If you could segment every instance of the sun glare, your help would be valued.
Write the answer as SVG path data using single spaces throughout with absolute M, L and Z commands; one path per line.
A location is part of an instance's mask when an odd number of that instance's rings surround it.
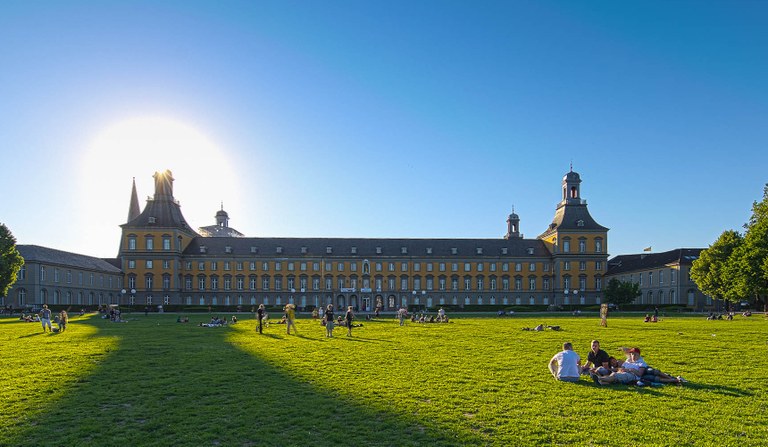
M 80 164 L 82 171 L 80 178 L 82 196 L 80 213 L 87 215 L 87 231 L 95 237 L 113 238 L 115 248 L 119 240 L 119 225 L 125 222 L 128 212 L 132 178 L 135 178 L 140 205 L 142 210 L 147 197 L 154 194 L 153 173 L 171 170 L 175 179 L 174 186 L 174 196 L 181 204 L 183 213 L 189 224 L 194 227 L 215 224 L 214 216 L 223 201 L 226 211 L 239 207 L 237 176 L 226 154 L 201 132 L 186 124 L 173 119 L 158 117 L 129 119 L 119 122 L 105 129 L 93 139 L 92 144 L 88 147 Z

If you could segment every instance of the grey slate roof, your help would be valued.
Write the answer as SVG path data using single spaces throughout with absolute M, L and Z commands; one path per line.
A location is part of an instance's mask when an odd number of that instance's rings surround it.
M 103 259 L 34 245 L 17 245 L 17 249 L 26 262 L 38 262 L 48 264 L 67 266 L 89 270 L 111 273 L 121 273 L 121 269 L 113 265 L 118 262 L 116 259 Z
M 549 257 L 550 254 L 543 241 L 534 239 L 411 239 L 335 238 L 215 238 L 195 237 L 184 251 L 184 256 L 218 255 L 283 257 L 348 257 L 371 258 L 436 257 L 486 258 L 496 256 L 505 258 L 522 257 Z M 206 254 L 200 252 L 200 246 L 206 246 Z M 327 254 L 327 247 L 332 247 L 332 254 Z M 502 248 L 507 248 L 507 255 L 502 254 Z M 231 247 L 231 253 L 226 253 L 226 247 Z M 401 251 L 404 246 L 408 250 L 405 254 Z M 482 253 L 478 255 L 477 248 L 482 248 Z M 456 254 L 451 253 L 453 248 L 458 249 Z M 257 252 L 252 252 L 251 247 L 256 247 Z M 432 254 L 427 253 L 428 248 L 432 248 Z M 533 254 L 528 253 L 529 248 L 533 248 Z M 282 253 L 278 253 L 278 247 L 282 247 Z M 306 253 L 302 253 L 302 247 L 306 247 Z M 356 253 L 352 253 L 352 247 L 356 247 Z M 377 253 L 377 247 L 381 247 L 381 253 Z
M 179 203 L 172 198 L 164 197 L 157 199 L 148 199 L 147 204 L 141 214 L 136 218 L 120 227 L 145 227 L 150 226 L 157 227 L 182 228 L 194 232 L 185 219 L 181 211 Z M 153 217 L 155 222 L 151 221 Z
M 540 237 L 544 237 L 550 234 L 556 230 L 589 231 L 607 231 L 608 228 L 598 224 L 591 216 L 587 208 L 586 202 L 582 204 L 568 204 L 558 207 L 552 222 L 548 228 Z M 583 222 L 582 226 L 577 225 L 579 221 Z
M 622 255 L 617 256 L 608 260 L 608 269 L 605 276 L 614 275 L 623 273 L 656 268 L 671 264 L 691 265 L 694 260 L 698 258 L 703 249 L 699 248 L 681 248 L 665 252 Z

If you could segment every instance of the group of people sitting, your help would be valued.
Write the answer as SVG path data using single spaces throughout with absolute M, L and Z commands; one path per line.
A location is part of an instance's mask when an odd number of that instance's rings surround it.
M 423 314 L 419 314 L 418 317 L 415 313 L 411 315 L 411 322 L 418 323 L 449 323 L 449 317 L 444 314 L 442 316 L 438 314 L 437 316 L 433 315 Z
M 652 315 L 646 314 L 646 315 L 644 318 L 644 322 L 651 322 L 655 323 L 658 322 L 658 317 L 656 314 Z
M 19 319 L 20 321 L 31 322 L 40 322 L 40 318 L 38 314 L 26 314 L 22 312 Z
M 228 322 L 226 317 L 220 318 L 217 316 L 213 316 L 209 323 L 200 323 L 199 326 L 202 327 L 218 327 L 227 326 Z M 237 324 L 237 317 L 233 315 L 232 319 L 231 324 Z M 188 322 L 189 320 L 185 317 L 187 321 L 177 319 L 177 322 Z
M 580 356 L 575 352 L 570 342 L 564 343 L 563 350 L 553 356 L 549 364 L 550 371 L 556 379 L 561 381 L 578 382 L 582 375 L 588 375 L 596 384 L 607 385 L 616 383 L 623 384 L 634 384 L 638 386 L 653 385 L 659 385 L 667 383 L 682 384 L 687 382 L 683 377 L 679 376 L 674 377 L 648 365 L 642 357 L 638 347 L 629 348 L 623 347 L 618 349 L 626 355 L 624 360 L 616 359 L 600 348 L 600 341 L 592 340 L 590 352 L 587 357 L 587 362 L 582 366 Z

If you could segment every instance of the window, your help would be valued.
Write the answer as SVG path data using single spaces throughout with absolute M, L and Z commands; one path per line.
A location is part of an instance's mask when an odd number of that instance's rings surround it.
M 672 284 L 675 284 L 676 282 L 677 271 L 675 269 L 671 269 L 670 274 L 671 279 L 670 280 Z
M 484 264 L 482 262 L 478 262 L 477 265 L 477 271 L 480 272 L 484 271 Z
M 428 263 L 427 262 L 426 267 L 427 272 L 432 272 L 433 270 L 433 265 L 432 263 Z
M 350 271 L 355 272 L 357 272 L 357 262 L 350 262 Z
M 489 265 L 489 269 L 491 272 L 495 272 L 497 268 L 497 264 L 495 263 L 490 263 Z
M 516 278 L 515 281 L 515 290 L 522 290 L 522 279 L 520 278 Z
M 277 271 L 281 271 L 282 269 L 282 263 L 279 261 L 275 261 L 274 266 L 274 270 Z
M 563 270 L 568 271 L 570 270 L 570 261 L 564 261 L 563 264 Z
M 419 272 L 421 270 L 421 266 L 419 262 L 414 262 L 414 266 L 413 269 L 415 272 Z
M 244 266 L 242 261 L 237 261 L 236 264 L 236 270 L 238 271 L 242 271 L 244 270 Z
M 586 240 L 584 239 L 579 239 L 579 253 L 585 253 L 586 251 Z
M 453 272 L 457 272 L 458 270 L 458 263 L 452 263 L 451 271 Z
M 230 261 L 224 261 L 224 265 L 223 263 L 224 269 L 226 271 L 230 271 L 231 269 L 231 265 Z
M 550 279 L 548 278 L 543 278 L 543 289 L 546 291 L 550 290 Z
M 471 290 L 471 278 L 467 277 L 466 277 L 464 281 L 465 283 L 465 290 L 467 291 Z
M 402 262 L 401 265 L 401 271 L 406 272 L 408 271 L 408 263 L 406 262 Z
M 648 272 L 648 285 L 651 286 L 653 285 L 653 272 Z
M 210 282 L 211 286 L 211 290 L 218 290 L 218 277 L 216 276 L 211 276 Z
M 509 263 L 505 262 L 503 263 L 502 264 L 502 271 L 504 272 L 508 272 L 509 270 Z
M 153 285 L 153 278 L 151 275 L 147 275 L 145 278 L 145 285 L 147 290 L 151 290 Z
M 508 291 L 510 287 L 509 278 L 502 278 L 502 290 L 507 291 Z
M 128 240 L 128 250 L 136 250 L 136 238 L 134 237 L 129 237 Z
M 267 261 L 263 261 L 262 264 L 262 270 L 265 271 L 269 271 L 269 265 Z
M 249 275 L 249 289 L 252 290 L 256 290 L 257 286 L 257 278 L 255 275 L 251 275 L 250 277 Z
M 154 239 L 151 237 L 147 237 L 146 240 L 146 250 L 151 251 L 149 250 L 153 250 L 154 246 Z
M 268 276 L 263 276 L 262 279 L 262 290 L 267 291 L 270 289 L 270 277 Z
M 566 238 L 563 241 L 563 252 L 567 253 L 570 252 L 570 239 Z
M 164 251 L 170 251 L 171 249 L 171 241 L 169 237 L 163 237 L 162 242 Z
M 532 291 L 536 290 L 536 279 L 532 277 L 533 278 L 529 278 L 529 290 Z
M 146 260 L 146 268 L 148 269 L 152 269 L 153 267 L 153 260 Z
M 218 265 L 217 261 L 211 261 L 211 270 L 216 271 L 218 267 Z
M 288 271 L 293 271 L 295 270 L 295 266 L 294 262 L 289 262 L 288 261 L 287 266 Z
M 170 269 L 170 261 L 168 260 L 164 260 L 163 259 L 162 264 L 163 269 Z
M 659 272 L 659 285 L 663 285 L 664 283 L 664 272 L 665 271 L 661 270 Z
M 224 290 L 231 290 L 231 282 L 232 284 L 231 277 L 229 276 L 225 276 L 224 279 Z
M 585 261 L 579 261 L 579 269 L 580 271 L 584 271 L 586 270 L 587 262 Z
M 439 264 L 439 268 L 438 268 L 440 272 L 445 272 L 446 270 L 446 263 L 442 262 L 440 263 Z
M 602 286 L 602 278 L 600 277 L 596 277 L 595 280 L 595 289 L 599 291 L 601 290 Z
M 601 253 L 602 251 L 602 240 L 600 239 L 596 239 L 595 242 L 595 252 L 597 253 Z
M 529 271 L 532 272 L 536 271 L 536 263 L 532 262 L 530 263 L 529 264 Z
M 471 270 L 471 264 L 469 262 L 465 262 L 467 263 L 464 263 L 464 271 L 466 272 L 470 272 Z
M 205 262 L 203 261 L 199 261 L 198 264 L 198 270 L 201 271 L 205 271 Z
M 136 267 L 136 261 L 134 260 L 128 260 L 128 268 L 131 269 L 135 269 Z
M 388 265 L 388 271 L 393 272 L 395 271 L 395 264 L 392 262 L 391 261 Z
M 162 278 L 162 285 L 163 289 L 167 289 L 166 290 L 170 288 L 170 275 L 166 274 L 164 274 Z
M 580 277 L 579 280 L 579 290 L 583 291 L 586 290 L 586 277 Z
M 521 272 L 522 270 L 522 263 L 516 263 L 515 266 L 515 271 L 517 272 Z
M 603 271 L 602 270 L 602 261 L 595 261 L 595 270 L 599 272 Z

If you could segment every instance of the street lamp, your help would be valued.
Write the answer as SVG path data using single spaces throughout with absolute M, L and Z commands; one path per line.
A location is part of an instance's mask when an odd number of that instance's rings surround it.
M 120 296 L 118 304 L 120 306 L 122 305 L 123 299 L 127 291 L 124 287 L 120 292 Z

